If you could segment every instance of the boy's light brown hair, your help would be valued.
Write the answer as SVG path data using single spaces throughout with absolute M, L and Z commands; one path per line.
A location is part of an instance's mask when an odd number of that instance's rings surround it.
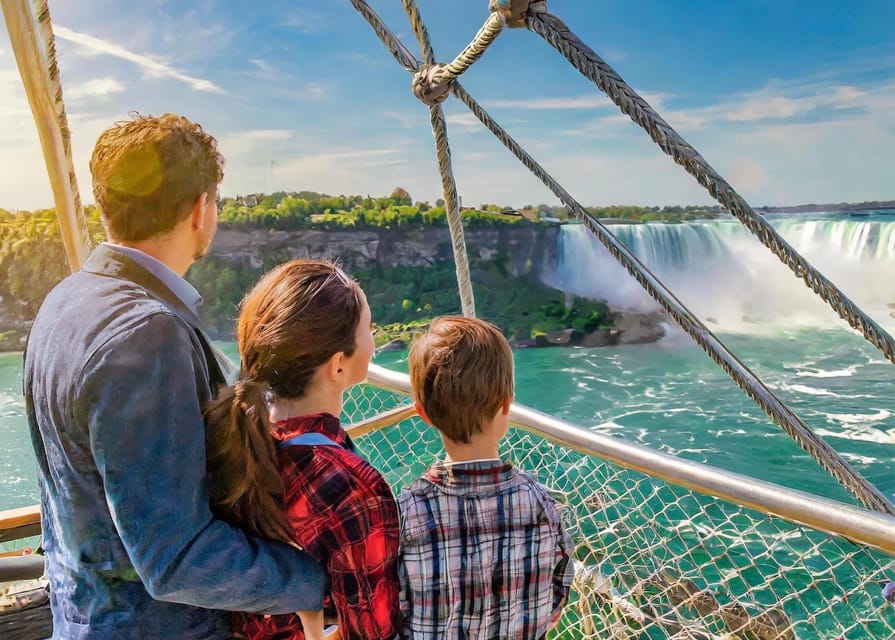
M 216 188 L 223 178 L 223 158 L 219 152 L 215 138 L 205 132 L 200 125 L 176 114 L 165 114 L 159 117 L 136 115 L 130 120 L 119 122 L 99 135 L 90 162 L 94 195 L 110 240 L 115 242 L 140 241 L 171 231 L 183 219 L 187 217 L 200 195 L 207 192 L 210 199 L 216 198 Z
M 427 333 L 414 343 L 409 354 L 409 370 L 414 399 L 423 409 L 434 426 L 446 437 L 458 443 L 469 443 L 473 435 L 482 431 L 484 425 L 494 417 L 503 403 L 513 397 L 513 357 L 509 344 L 499 329 L 486 321 L 458 316 L 444 316 L 433 320 Z

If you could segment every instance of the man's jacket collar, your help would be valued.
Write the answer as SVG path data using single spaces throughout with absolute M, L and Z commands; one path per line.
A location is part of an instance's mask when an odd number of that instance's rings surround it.
M 148 271 L 143 267 L 123 254 L 106 245 L 100 244 L 92 253 L 82 267 L 83 271 L 129 281 L 143 288 L 153 297 L 161 301 L 175 313 L 195 328 L 199 330 L 199 319 L 195 312 L 191 309 L 168 287 L 156 276 Z
M 174 313 L 192 327 L 204 353 L 209 371 L 209 379 L 213 395 L 223 386 L 234 383 L 238 375 L 238 368 L 202 331 L 197 314 L 155 275 L 133 260 L 111 247 L 101 244 L 93 252 L 82 267 L 82 271 L 99 275 L 128 281 L 142 288 L 152 297 L 162 302 Z

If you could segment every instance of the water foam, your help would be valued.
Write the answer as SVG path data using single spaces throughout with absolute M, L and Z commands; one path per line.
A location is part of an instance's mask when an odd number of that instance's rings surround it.
M 851 365 L 843 369 L 831 370 L 816 369 L 815 371 L 797 371 L 795 375 L 799 377 L 828 378 L 836 378 L 853 376 L 857 370 L 857 365 Z M 880 361 L 880 363 L 887 362 L 889 361 Z

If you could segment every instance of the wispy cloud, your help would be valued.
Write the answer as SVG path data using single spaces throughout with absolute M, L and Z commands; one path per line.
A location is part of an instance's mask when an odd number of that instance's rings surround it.
M 866 107 L 867 92 L 848 85 L 831 85 L 795 87 L 788 92 L 785 88 L 777 88 L 773 84 L 756 92 L 739 96 L 733 100 L 716 108 L 726 120 L 734 122 L 746 122 L 768 120 L 783 120 L 810 113 L 825 107 L 836 109 L 857 108 Z
M 379 113 L 382 118 L 396 122 L 404 129 L 410 129 L 423 124 L 424 120 L 417 112 L 387 111 L 383 111 Z M 450 122 L 450 117 L 448 117 L 448 122 Z
M 125 84 L 111 77 L 105 77 L 101 78 L 95 78 L 81 84 L 65 89 L 65 99 L 76 100 L 86 98 L 93 98 L 104 99 L 114 94 L 123 92 L 126 88 Z
M 267 61 L 259 58 L 253 58 L 248 61 L 256 68 L 250 72 L 255 77 L 268 81 L 272 81 L 276 80 L 278 73 L 276 69 Z
M 587 96 L 533 99 L 527 100 L 497 100 L 487 101 L 486 106 L 490 108 L 510 108 L 532 110 L 564 110 L 597 108 L 611 106 L 612 102 L 604 96 L 594 95 L 596 96 Z
M 322 17 L 316 14 L 309 12 L 303 12 L 301 13 L 292 13 L 286 16 L 283 21 L 283 26 L 295 29 L 304 34 L 311 34 L 316 33 L 321 30 Z
M 149 77 L 167 77 L 184 83 L 196 90 L 215 93 L 225 93 L 223 89 L 208 80 L 189 76 L 159 59 L 155 57 L 133 52 L 115 43 L 69 29 L 63 26 L 55 25 L 54 30 L 56 37 L 74 43 L 90 54 L 97 55 L 108 55 L 131 62 L 141 68 Z
M 219 136 L 219 140 L 222 151 L 228 159 L 232 156 L 237 156 L 252 152 L 260 146 L 266 146 L 290 140 L 294 137 L 296 131 L 289 129 L 256 129 L 230 133 Z
M 325 100 L 328 96 L 328 92 L 326 87 L 324 84 L 317 82 L 307 82 L 302 89 L 302 94 L 307 98 L 318 101 Z
M 0 161 L 5 161 L 4 170 L 0 171 L 0 192 L 8 202 L 0 202 L 0 207 L 11 207 L 31 209 L 52 206 L 52 195 L 35 123 L 30 111 L 18 71 L 0 68 L 0 95 L 4 96 L 0 103 Z M 74 159 L 83 198 L 87 202 L 92 200 L 87 164 L 93 143 L 101 130 L 110 123 L 108 119 L 103 119 L 102 125 L 95 125 L 84 115 L 76 111 L 69 111 L 69 121 L 72 131 L 72 142 Z M 66 89 L 66 100 L 70 91 Z
M 785 82 L 771 81 L 759 89 L 725 96 L 717 102 L 699 107 L 682 109 L 669 107 L 665 103 L 674 103 L 674 97 L 660 94 L 643 95 L 659 115 L 678 131 L 689 132 L 726 124 L 761 126 L 774 123 L 799 122 L 823 122 L 840 119 L 846 116 L 865 115 L 892 107 L 892 87 L 882 84 L 860 88 L 844 84 L 824 83 L 809 80 Z M 628 115 L 614 113 L 564 130 L 563 135 L 615 136 L 631 121 Z
M 326 193 L 383 193 L 382 184 L 399 184 L 399 176 L 407 177 L 407 161 L 400 149 L 380 149 L 376 150 L 343 148 L 324 153 L 296 153 L 296 142 L 290 142 L 291 155 L 284 155 L 284 149 L 268 149 L 271 153 L 265 156 L 258 151 L 233 155 L 226 149 L 228 164 L 228 174 L 225 187 L 227 193 L 246 193 L 265 188 L 270 191 L 279 189 L 292 190 L 305 188 Z
M 248 62 L 253 66 L 242 73 L 265 83 L 267 90 L 279 96 L 283 96 L 295 100 L 320 102 L 327 100 L 331 95 L 332 89 L 324 82 L 302 80 L 298 78 L 287 68 L 283 68 L 268 60 L 257 58 L 250 58 Z
M 456 113 L 446 115 L 446 121 L 449 126 L 458 128 L 462 131 L 476 131 L 482 129 L 482 123 L 471 113 Z

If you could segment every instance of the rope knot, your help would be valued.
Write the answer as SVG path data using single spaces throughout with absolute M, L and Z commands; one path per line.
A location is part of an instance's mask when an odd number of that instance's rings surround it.
M 526 25 L 526 19 L 529 11 L 541 13 L 546 11 L 546 0 L 489 0 L 489 10 L 492 12 L 498 12 L 503 16 L 508 26 L 512 28 L 524 28 Z
M 437 64 L 430 65 L 422 65 L 414 75 L 412 81 L 412 91 L 415 96 L 428 106 L 433 106 L 442 102 L 448 97 L 450 89 L 450 80 L 444 81 L 441 76 L 445 65 Z

